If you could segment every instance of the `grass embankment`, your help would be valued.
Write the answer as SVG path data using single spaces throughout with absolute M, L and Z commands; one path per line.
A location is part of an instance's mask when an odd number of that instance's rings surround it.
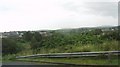
M 92 64 L 96 65 L 94 64 L 98 65 L 96 64 L 101 65 L 118 65 L 118 62 L 120 59 L 119 59 L 116 57 L 110 59 L 104 58 L 98 58 L 94 57 L 96 58 L 84 57 L 80 57 L 82 58 L 33 58 L 29 59 L 31 58 L 17 59 L 20 61 L 31 61 L 35 62 L 33 61 L 42 62 L 50 62 L 57 63 L 55 62 L 59 63 L 63 63 L 76 64 L 89 64 L 87 65 L 91 64 L 92 66 Z
M 0 64 L 2 61 L 2 56 L 0 54 Z
M 48 48 L 44 49 L 46 48 L 41 48 L 40 51 L 36 52 L 39 54 L 50 53 L 58 53 L 73 52 L 85 52 L 100 51 L 110 51 L 119 50 L 118 45 L 118 41 L 107 41 L 102 44 L 80 44 L 70 45 L 66 45 L 54 48 Z M 37 61 L 41 63 L 41 61 L 54 62 L 66 63 L 79 64 L 104 64 L 102 65 L 107 64 L 118 65 L 118 60 L 117 56 L 116 58 L 113 58 L 109 60 L 105 58 L 89 58 L 83 57 L 85 58 L 38 58 L 26 59 L 28 58 L 24 59 L 19 59 L 17 60 L 30 61 Z M 32 50 L 29 50 L 30 46 L 28 45 L 26 45 L 27 49 L 22 52 L 21 52 L 15 55 L 19 56 L 17 55 L 21 56 L 22 54 L 23 56 L 28 55 L 29 55 L 33 54 Z
M 57 53 L 61 52 L 59 53 L 70 52 L 86 52 L 99 51 L 111 51 L 120 50 L 120 48 L 118 48 L 118 41 L 108 41 L 106 42 L 102 43 L 104 44 L 81 44 L 69 45 L 61 46 L 56 48 L 48 49 L 49 50 L 45 49 L 41 50 L 40 53 L 48 53 L 46 52 L 53 53 Z
M 38 54 L 53 53 L 65 53 L 69 52 L 67 53 L 72 52 L 85 52 L 100 51 L 113 51 L 120 50 L 120 48 L 118 48 L 118 41 L 107 41 L 101 44 L 81 44 L 67 45 L 57 47 L 53 48 L 42 48 L 35 53 L 34 52 L 34 51 L 29 48 L 31 48 L 29 44 L 31 43 L 25 43 L 24 45 L 25 49 L 22 51 L 16 54 L 18 56 L 25 55 Z
M 59 53 L 74 52 L 85 52 L 100 51 L 113 51 L 111 50 L 115 51 L 113 50 L 119 50 L 118 45 L 118 41 L 107 41 L 102 44 L 82 44 L 84 45 L 80 44 L 70 45 L 66 45 L 54 48 L 48 48 L 44 49 L 46 48 L 42 48 L 36 53 L 40 54 L 51 53 Z M 65 62 L 66 60 L 67 63 L 67 61 L 71 63 L 77 63 L 77 62 L 82 64 L 86 63 L 90 64 L 95 62 L 95 64 L 100 64 L 98 63 L 105 64 L 109 63 L 109 61 L 107 60 L 103 60 L 105 59 L 101 60 L 100 59 L 98 60 L 84 59 L 78 59 L 80 60 L 75 59 L 71 59 L 65 58 L 57 59 L 51 58 L 53 59 L 49 58 L 41 58 L 39 59 L 31 59 L 34 60 L 39 60 L 37 61 L 42 60 L 46 60 L 53 61 L 58 62 L 56 61 Z M 3 56 L 2 60 L 4 61 L 2 62 L 11 61 L 11 58 L 15 58 L 17 56 L 23 56 L 30 55 L 34 54 L 32 50 L 30 49 L 30 45 L 29 44 L 31 43 L 23 43 L 23 46 L 26 48 L 20 52 L 16 54 Z M 117 60 L 113 59 L 110 64 L 113 63 L 113 64 L 117 64 Z M 65 61 L 63 61 L 64 59 Z

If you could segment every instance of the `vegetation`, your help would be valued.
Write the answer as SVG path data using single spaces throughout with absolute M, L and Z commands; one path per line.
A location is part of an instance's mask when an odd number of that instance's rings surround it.
M 22 37 L 11 37 L 3 38 L 2 41 L 2 54 L 5 58 L 7 55 L 8 59 L 10 56 L 14 57 L 20 55 L 27 55 L 41 53 L 55 53 L 72 52 L 83 52 L 100 51 L 105 51 L 120 50 L 120 48 L 118 48 L 118 43 L 120 40 L 120 31 L 117 30 L 120 30 L 116 27 L 109 30 L 107 30 L 103 28 L 83 28 L 79 29 L 63 30 L 57 30 L 49 31 L 45 31 L 45 33 L 42 33 L 38 31 L 26 31 Z
M 2 41 L 2 45 L 3 43 L 2 48 L 2 55 L 13 54 L 17 53 L 22 50 L 22 46 L 21 45 L 17 43 L 15 39 L 7 38 L 3 38 Z
M 95 58 L 91 57 L 81 57 L 77 58 L 29 58 L 23 59 L 25 58 L 19 59 L 16 60 L 23 61 L 32 61 L 43 62 L 50 62 L 57 63 L 55 62 L 60 63 L 65 63 L 78 64 L 93 64 L 106 65 L 118 65 L 118 62 L 120 59 L 118 61 L 118 58 L 114 57 L 112 59 L 108 60 L 108 58 L 102 58 L 104 57 L 100 58 L 96 57 Z M 47 60 L 48 61 L 46 61 L 46 60 Z

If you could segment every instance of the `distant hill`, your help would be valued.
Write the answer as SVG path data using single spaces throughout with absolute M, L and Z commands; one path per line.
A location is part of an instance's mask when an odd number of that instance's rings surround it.
M 77 33 L 80 32 L 78 33 L 82 32 L 80 33 L 85 32 L 86 32 L 97 29 L 101 29 L 103 31 L 107 31 L 116 30 L 120 29 L 120 26 L 100 26 L 98 27 L 90 27 L 78 28 L 74 28 L 62 29 L 56 30 L 56 32 L 67 33 L 73 33 L 71 32 L 76 33 Z

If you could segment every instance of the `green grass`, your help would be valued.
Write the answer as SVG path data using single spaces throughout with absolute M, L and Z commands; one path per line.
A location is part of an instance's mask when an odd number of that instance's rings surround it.
M 15 58 L 15 54 L 8 54 L 10 55 L 6 55 L 2 57 L 2 62 L 9 62 L 14 61 L 11 59 Z
M 118 41 L 107 41 L 102 44 L 81 44 L 67 45 L 61 46 L 54 48 L 41 48 L 40 51 L 36 52 L 39 54 L 44 54 L 47 53 L 45 54 L 50 53 L 64 53 L 69 52 L 67 53 L 72 52 L 84 52 L 99 51 L 109 51 L 116 50 L 120 50 L 120 48 L 118 48 Z M 33 53 L 34 52 L 30 49 L 30 45 L 29 44 L 31 43 L 23 43 L 23 44 L 25 48 L 25 49 L 18 53 L 13 55 L 9 55 L 3 56 L 2 60 L 5 61 L 10 61 L 11 58 L 15 58 L 15 56 L 21 56 L 32 55 Z M 88 63 L 90 63 L 90 60 L 88 60 Z M 98 62 L 96 60 L 93 60 L 94 63 L 95 61 Z M 101 59 L 100 61 L 102 61 Z
M 69 45 L 60 46 L 53 48 L 45 48 L 43 47 L 39 49 L 41 50 L 39 50 L 36 52 L 34 52 L 38 54 L 53 53 L 62 53 L 77 52 L 85 52 L 100 51 L 109 51 L 120 50 L 120 48 L 118 48 L 118 41 L 112 40 L 114 41 L 107 41 L 102 44 L 81 44 L 77 43 L 79 44 Z M 27 55 L 31 55 L 35 53 L 33 52 L 35 51 L 31 50 L 30 43 L 23 43 L 24 49 L 20 52 L 16 54 L 16 56 Z
M 19 59 L 17 60 L 30 61 L 35 61 L 42 62 L 40 61 L 54 62 L 65 63 L 78 64 L 94 64 L 107 65 L 107 64 L 112 65 L 118 65 L 118 58 L 110 59 L 112 60 L 104 59 L 99 59 L 91 58 L 87 58 L 83 57 L 85 58 L 38 58 L 26 59 L 28 58 L 24 59 Z M 120 60 L 120 59 L 119 58 L 119 60 Z
M 0 64 L 2 61 L 2 56 L 0 54 Z
M 86 52 L 99 51 L 111 51 L 120 50 L 120 48 L 118 48 L 118 41 L 107 41 L 102 44 L 81 44 L 67 45 L 61 46 L 54 48 L 45 48 L 47 49 L 43 48 L 39 51 L 36 53 L 60 53 L 73 52 Z

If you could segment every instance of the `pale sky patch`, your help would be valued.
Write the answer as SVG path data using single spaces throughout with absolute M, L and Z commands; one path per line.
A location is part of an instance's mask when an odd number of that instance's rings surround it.
M 90 0 L 92 1 L 86 0 L 0 0 L 0 31 L 15 31 L 30 30 L 34 30 L 51 29 L 68 28 L 77 28 L 81 27 L 96 26 L 103 26 L 110 25 L 110 26 L 114 25 L 118 25 L 118 0 Z

